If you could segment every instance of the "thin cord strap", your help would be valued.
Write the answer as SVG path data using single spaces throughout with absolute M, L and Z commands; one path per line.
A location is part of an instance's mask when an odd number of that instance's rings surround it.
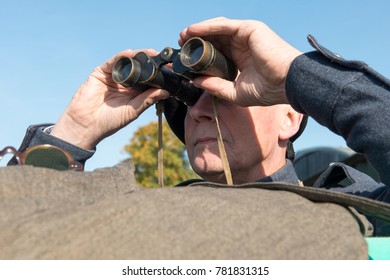
M 213 95 L 212 102 L 215 120 L 216 122 L 218 134 L 218 139 L 217 137 L 218 142 L 218 146 L 221 157 L 222 164 L 224 169 L 225 178 L 226 178 L 227 185 L 233 185 L 233 181 L 231 171 L 226 152 L 222 137 L 221 131 L 220 129 L 218 116 L 217 109 L 218 99 L 214 96 Z
M 164 109 L 164 103 L 163 101 L 159 101 L 156 105 L 156 113 L 158 117 L 158 183 L 159 187 L 164 187 L 164 181 L 163 162 L 163 133 L 162 120 L 162 116 Z

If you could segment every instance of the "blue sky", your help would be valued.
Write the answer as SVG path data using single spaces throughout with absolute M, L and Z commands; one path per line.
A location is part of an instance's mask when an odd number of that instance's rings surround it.
M 336 0 L 318 1 L 314 0 L 264 1 L 245 0 L 235 1 L 226 0 L 220 1 L 205 0 L 189 1 L 126 1 L 72 0 L 62 1 L 0 0 L 0 143 L 0 147 L 11 145 L 15 146 L 19 145 L 29 124 L 33 124 L 56 121 L 69 102 L 76 90 L 88 76 L 93 69 L 118 52 L 128 48 L 152 48 L 161 51 L 165 46 L 177 47 L 178 33 L 189 24 L 219 16 L 241 19 L 257 19 L 266 23 L 282 37 L 304 53 L 312 50 L 306 39 L 306 34 L 312 34 L 324 45 L 349 59 L 363 60 L 385 76 L 390 77 L 390 35 L 390 1 L 380 0 Z M 114 165 L 129 156 L 122 151 L 136 129 L 156 119 L 154 109 L 150 109 L 134 122 L 119 132 L 99 144 L 95 156 L 87 162 L 86 170 Z M 305 133 L 295 144 L 296 150 L 319 146 L 345 146 L 344 140 L 334 135 L 311 120 Z

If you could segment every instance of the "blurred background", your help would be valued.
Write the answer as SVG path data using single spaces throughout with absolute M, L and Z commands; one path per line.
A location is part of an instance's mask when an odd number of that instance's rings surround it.
M 256 19 L 265 22 L 284 39 L 302 51 L 307 52 L 312 50 L 306 39 L 307 34 L 313 34 L 323 45 L 349 59 L 363 60 L 385 76 L 390 77 L 389 31 L 390 27 L 390 1 L 380 0 L 342 1 L 330 0 L 326 1 L 306 0 L 273 1 L 251 0 L 230 1 L 226 0 L 168 1 L 124 1 L 116 0 L 104 1 L 80 0 L 54 1 L 0 0 L 0 147 L 11 145 L 19 147 L 28 125 L 49 122 L 55 123 L 72 98 L 73 94 L 93 69 L 115 54 L 125 49 L 152 48 L 159 51 L 168 46 L 176 48 L 180 31 L 192 23 L 219 16 L 240 19 Z M 130 156 L 123 149 L 138 128 L 156 120 L 155 110 L 153 106 L 137 120 L 119 132 L 99 144 L 95 156 L 89 160 L 86 167 L 87 171 L 102 167 L 112 166 Z M 310 120 L 306 132 L 294 143 L 297 151 L 320 146 L 337 147 L 345 147 L 344 140 Z

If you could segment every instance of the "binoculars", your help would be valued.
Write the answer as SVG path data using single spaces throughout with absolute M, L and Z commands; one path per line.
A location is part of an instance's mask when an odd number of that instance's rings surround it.
M 112 73 L 112 77 L 115 82 L 125 87 L 131 87 L 137 90 L 143 91 L 151 87 L 160 88 L 167 90 L 171 96 L 190 106 L 195 104 L 203 92 L 203 91 L 192 84 L 191 80 L 200 75 L 206 75 L 218 77 L 233 81 L 236 77 L 238 72 L 236 66 L 216 49 L 211 43 L 198 37 L 194 37 L 189 40 L 183 45 L 181 49 L 175 49 L 168 47 L 164 48 L 158 55 L 152 57 L 144 52 L 137 53 L 133 58 L 125 57 L 120 58 L 114 65 Z M 167 66 L 168 62 L 172 65 Z

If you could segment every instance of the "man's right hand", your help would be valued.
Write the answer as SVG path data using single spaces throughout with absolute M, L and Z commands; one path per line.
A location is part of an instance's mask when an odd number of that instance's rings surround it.
M 84 149 L 94 149 L 99 142 L 133 121 L 148 108 L 160 100 L 169 97 L 168 91 L 153 88 L 149 89 L 144 92 L 139 92 L 135 90 L 123 87 L 112 80 L 112 70 L 113 66 L 118 59 L 123 56 L 133 57 L 138 51 L 128 50 L 120 53 L 95 69 L 77 91 L 69 105 L 52 130 L 51 135 Z M 153 50 L 141 50 L 156 56 L 157 52 Z
M 262 22 L 251 20 L 234 20 L 223 18 L 215 18 L 191 25 L 181 32 L 179 42 L 180 45 L 192 37 L 199 36 L 209 41 L 213 44 L 223 53 L 233 60 L 239 70 L 239 74 L 234 82 L 229 81 L 214 77 L 203 76 L 194 80 L 195 85 L 207 90 L 217 96 L 242 106 L 263 105 L 261 106 L 288 103 L 285 91 L 285 80 L 292 61 L 302 53 L 283 40 L 266 25 Z

